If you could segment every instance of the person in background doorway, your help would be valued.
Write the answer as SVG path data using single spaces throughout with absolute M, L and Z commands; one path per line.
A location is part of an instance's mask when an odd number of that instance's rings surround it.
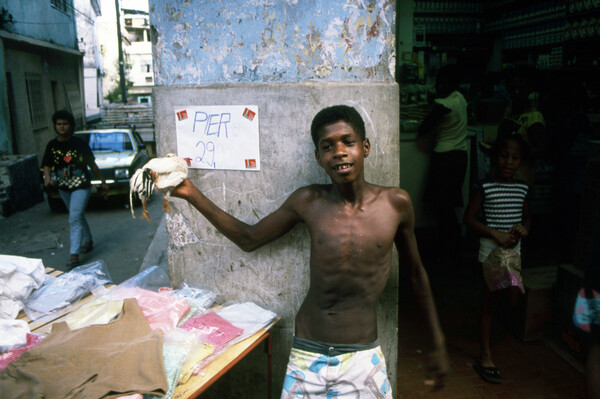
M 92 235 L 85 214 L 85 209 L 91 194 L 91 177 L 88 167 L 92 170 L 95 175 L 102 183 L 102 190 L 107 193 L 108 187 L 102 174 L 95 161 L 94 155 L 88 144 L 78 137 L 73 136 L 75 122 L 72 113 L 66 110 L 60 110 L 53 113 L 52 120 L 57 136 L 47 144 L 42 161 L 44 184 L 47 188 L 55 185 L 69 212 L 70 240 L 70 258 L 65 266 L 71 267 L 80 266 L 79 253 L 89 253 L 93 248 Z
M 503 140 L 504 136 L 511 135 L 515 133 L 521 136 L 531 150 L 531 157 L 523 161 L 516 177 L 523 180 L 532 187 L 535 179 L 535 169 L 542 162 L 547 162 L 549 159 L 546 136 L 546 122 L 541 112 L 537 109 L 531 96 L 533 92 L 532 73 L 525 69 L 520 69 L 512 72 L 512 76 L 509 80 L 507 86 L 511 99 L 511 103 L 507 108 L 503 118 L 499 126 L 496 140 Z
M 431 154 L 429 175 L 423 198 L 423 202 L 431 208 L 436 219 L 435 236 L 435 242 L 438 247 L 436 252 L 440 258 L 436 262 L 439 267 L 443 264 L 451 269 L 458 265 L 460 252 L 460 226 L 456 209 L 463 206 L 462 189 L 467 167 L 467 103 L 463 95 L 458 91 L 459 85 L 459 73 L 456 65 L 448 65 L 441 68 L 436 79 L 436 97 L 432 109 L 420 125 L 417 140 L 420 150 Z
M 513 248 L 516 253 L 520 254 L 521 239 L 527 237 L 530 229 L 529 206 L 527 196 L 529 188 L 524 181 L 516 179 L 515 175 L 522 162 L 528 155 L 528 147 L 520 135 L 514 134 L 510 136 L 503 136 L 492 149 L 491 156 L 494 162 L 495 175 L 480 182 L 474 190 L 464 215 L 463 221 L 467 226 L 480 235 L 479 262 L 484 262 L 496 247 Z M 492 383 L 502 383 L 502 377 L 492 358 L 490 347 L 491 330 L 493 317 L 506 309 L 515 307 L 520 291 L 516 286 L 510 286 L 492 292 L 484 281 L 485 288 L 480 323 L 480 356 L 474 367 L 483 380 Z

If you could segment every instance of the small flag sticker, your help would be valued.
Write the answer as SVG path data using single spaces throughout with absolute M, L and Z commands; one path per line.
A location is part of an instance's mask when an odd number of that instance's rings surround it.
M 177 116 L 179 121 L 184 120 L 188 118 L 187 112 L 186 110 L 182 110 L 184 111 L 177 112 Z
M 254 159 L 246 159 L 245 161 L 245 165 L 247 169 L 255 169 L 256 167 L 256 160 Z
M 243 116 L 251 121 L 252 121 L 256 114 L 256 113 L 251 110 L 247 108 L 246 107 L 243 113 Z

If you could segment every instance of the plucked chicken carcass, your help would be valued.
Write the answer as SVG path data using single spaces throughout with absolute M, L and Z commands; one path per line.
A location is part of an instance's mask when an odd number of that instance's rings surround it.
M 143 209 L 142 217 L 150 222 L 147 206 L 147 202 L 152 195 L 155 189 L 163 193 L 163 211 L 172 211 L 167 201 L 171 191 L 181 183 L 187 176 L 189 160 L 181 158 L 173 154 L 167 154 L 166 156 L 152 159 L 134 173 L 130 180 L 130 205 L 132 217 L 135 218 L 133 203 L 133 197 L 135 192 L 142 203 Z

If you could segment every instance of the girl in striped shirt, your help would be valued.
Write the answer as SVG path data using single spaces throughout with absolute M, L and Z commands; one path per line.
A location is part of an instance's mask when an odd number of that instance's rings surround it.
M 523 159 L 527 157 L 528 147 L 520 135 L 512 134 L 499 138 L 492 150 L 492 159 L 496 164 L 495 175 L 480 182 L 473 193 L 464 215 L 464 223 L 480 235 L 479 261 L 484 262 L 492 250 L 498 246 L 513 249 L 520 254 L 521 239 L 527 236 L 530 228 L 529 207 L 527 198 L 528 186 L 525 182 L 515 179 L 514 175 L 519 168 Z M 514 286 L 491 292 L 484 282 L 485 288 L 480 325 L 480 356 L 474 367 L 481 377 L 487 382 L 502 383 L 501 375 L 492 359 L 490 348 L 491 329 L 493 316 L 503 309 L 516 306 L 520 289 Z

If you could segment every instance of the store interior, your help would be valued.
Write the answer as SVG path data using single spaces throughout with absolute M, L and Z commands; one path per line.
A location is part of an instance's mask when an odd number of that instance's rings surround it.
M 523 242 L 522 265 L 529 289 L 523 299 L 519 330 L 531 326 L 532 318 L 543 319 L 536 336 L 550 339 L 570 359 L 584 364 L 586 351 L 586 338 L 572 326 L 573 304 L 586 270 L 594 262 L 591 258 L 592 237 L 600 222 L 600 51 L 600 0 L 517 0 L 463 1 L 398 0 L 397 47 L 398 51 L 397 78 L 401 90 L 400 186 L 408 191 L 413 201 L 416 219 L 416 233 L 421 255 L 435 286 L 439 276 L 444 276 L 445 288 L 453 278 L 471 282 L 476 269 L 479 238 L 462 225 L 461 261 L 450 269 L 434 256 L 439 245 L 431 231 L 436 221 L 422 200 L 429 164 L 429 155 L 419 150 L 416 140 L 420 124 L 433 105 L 436 73 L 445 64 L 456 64 L 460 71 L 460 90 L 468 103 L 468 168 L 463 187 L 464 204 L 468 201 L 472 185 L 489 173 L 489 159 L 480 143 L 494 141 L 499 124 L 511 100 L 506 90 L 507 81 L 518 72 L 526 77 L 532 89 L 530 103 L 543 114 L 545 121 L 545 155 L 536 172 L 536 181 L 530 192 L 532 225 L 529 237 Z M 464 209 L 457 209 L 457 217 L 461 220 Z
M 582 168 L 587 165 L 580 159 L 593 153 L 594 141 L 600 138 L 600 52 L 595 51 L 600 35 L 600 1 L 568 0 L 530 0 L 458 1 L 448 2 L 424 0 L 398 1 L 398 81 L 401 93 L 400 111 L 401 119 L 401 184 L 414 200 L 418 228 L 424 230 L 434 223 L 426 209 L 421 209 L 421 198 L 427 170 L 428 157 L 417 149 L 414 142 L 420 123 L 430 110 L 435 94 L 435 76 L 442 65 L 456 64 L 461 72 L 461 91 L 468 103 L 469 166 L 463 191 L 464 201 L 468 201 L 470 185 L 486 175 L 489 161 L 478 146 L 481 141 L 493 142 L 499 124 L 511 100 L 506 88 L 507 82 L 515 72 L 526 76 L 532 88 L 531 104 L 542 112 L 545 120 L 547 154 L 544 160 L 547 173 L 536 179 L 536 186 L 532 196 L 532 211 L 542 224 L 552 218 L 552 226 L 542 229 L 531 229 L 561 238 L 561 253 L 552 255 L 549 259 L 531 259 L 540 267 L 549 263 L 583 263 L 577 257 L 576 243 L 582 218 L 586 220 L 589 210 L 582 209 L 584 181 L 571 170 L 575 167 L 568 162 L 580 140 L 572 122 L 575 115 L 583 114 L 589 126 L 585 127 L 584 148 L 578 155 Z M 574 189 L 574 179 L 579 179 Z

